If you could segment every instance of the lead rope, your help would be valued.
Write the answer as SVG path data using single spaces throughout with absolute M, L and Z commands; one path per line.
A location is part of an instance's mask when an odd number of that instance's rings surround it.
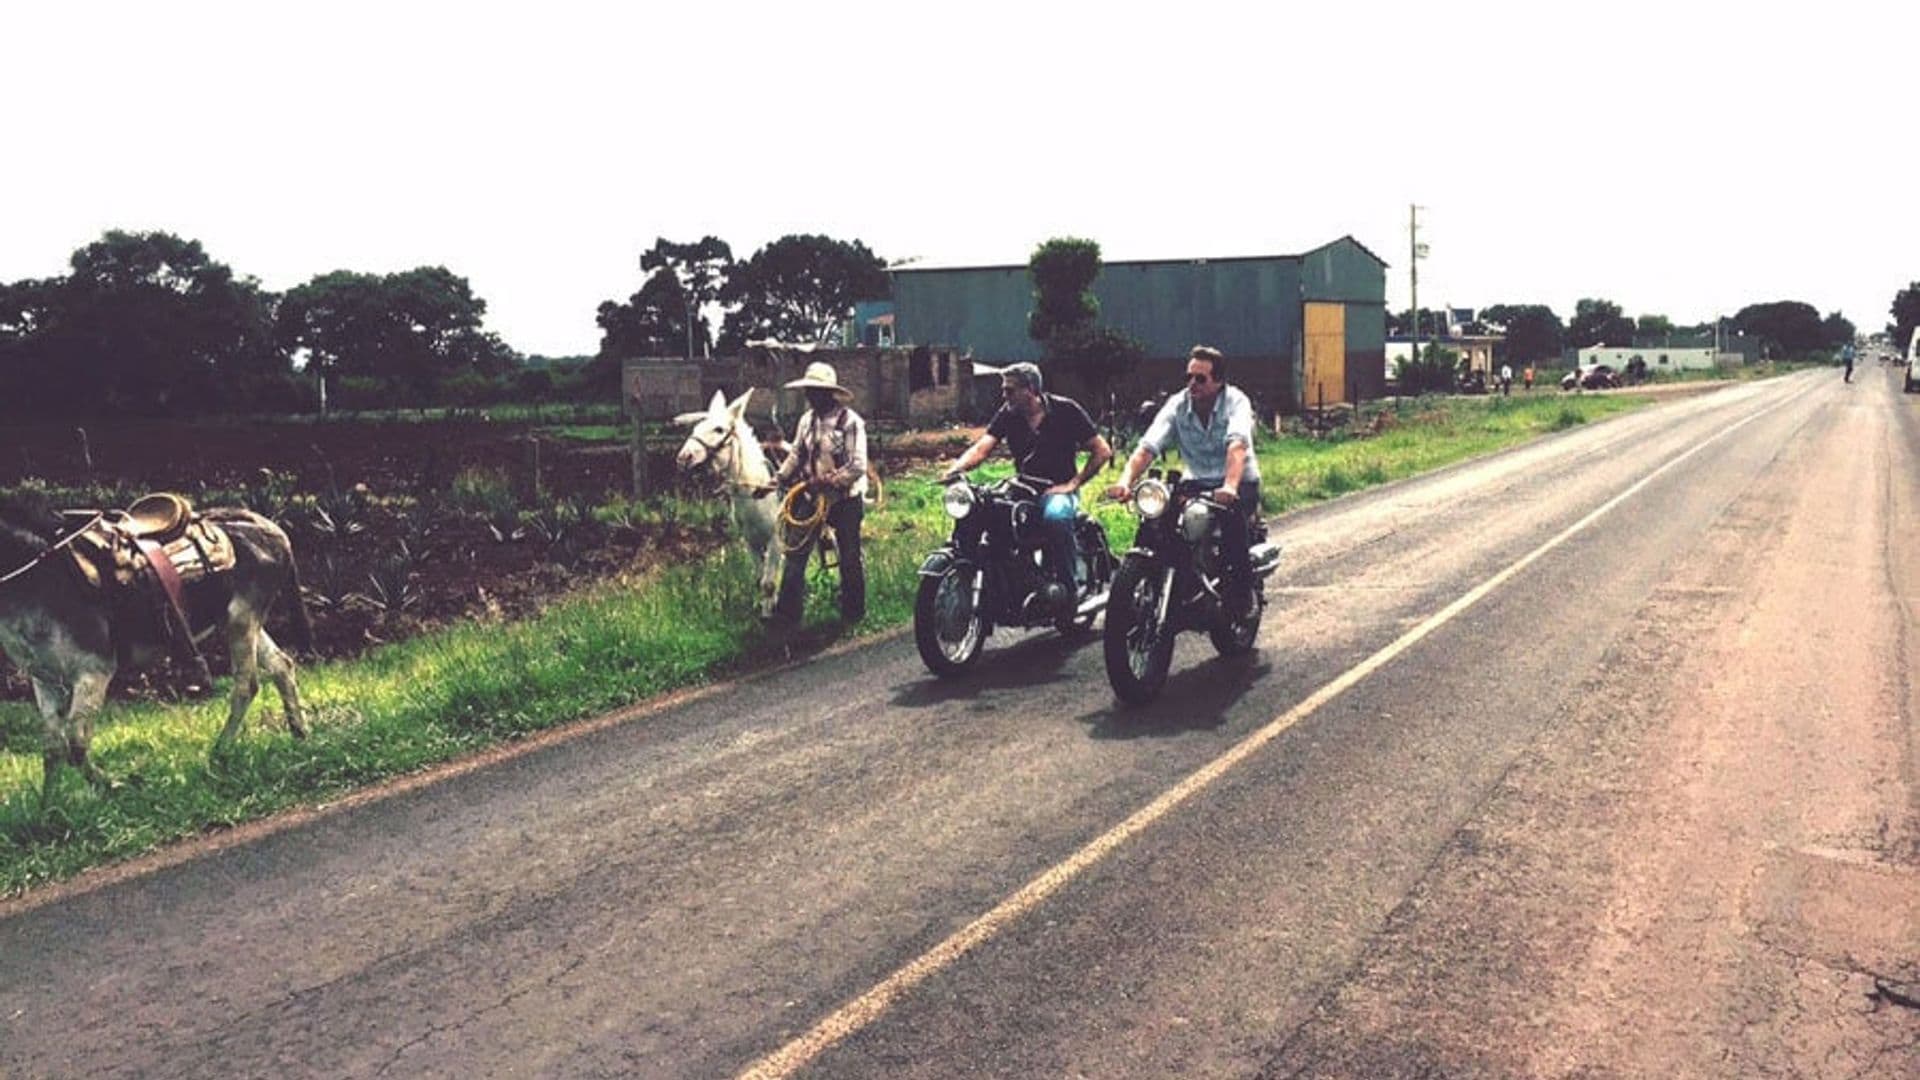
M 65 536 L 36 555 L 26 563 L 0 577 L 1 586 L 25 574 L 72 543 L 76 539 L 99 524 L 106 517 L 103 513 L 96 515 L 82 528 Z

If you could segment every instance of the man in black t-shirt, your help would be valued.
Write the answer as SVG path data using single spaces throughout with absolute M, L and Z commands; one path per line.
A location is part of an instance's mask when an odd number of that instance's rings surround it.
M 1077 560 L 1072 526 L 1079 508 L 1078 489 L 1100 472 L 1112 458 L 1112 449 L 1080 404 L 1063 396 L 1044 393 L 1041 369 L 1030 363 L 1016 363 L 1002 370 L 1003 403 L 983 435 L 959 457 L 941 480 L 956 479 L 985 461 L 1000 444 L 1005 443 L 1020 475 L 1047 480 L 1041 502 L 1044 526 L 1047 531 L 1047 561 L 1057 583 L 1065 588 L 1052 597 L 1057 612 L 1071 605 L 1076 594 L 1075 571 Z M 1082 450 L 1089 454 L 1085 466 L 1076 467 L 1075 460 Z

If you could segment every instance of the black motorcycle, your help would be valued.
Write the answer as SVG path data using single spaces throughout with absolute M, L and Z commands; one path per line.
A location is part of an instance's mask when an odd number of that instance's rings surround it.
M 1235 616 L 1224 592 L 1222 578 L 1222 525 L 1226 515 L 1239 512 L 1209 498 L 1209 485 L 1182 479 L 1176 470 L 1163 479 L 1155 474 L 1137 484 L 1131 500 L 1140 524 L 1134 547 L 1125 555 L 1114 578 L 1104 632 L 1104 660 L 1110 682 L 1120 700 L 1137 704 L 1152 700 L 1165 685 L 1177 633 L 1205 629 L 1221 656 L 1241 655 L 1253 649 L 1265 607 L 1263 583 L 1279 565 L 1280 548 L 1267 540 L 1263 521 L 1250 521 L 1252 595 L 1244 599 L 1244 613 Z
M 1083 512 L 1074 520 L 1079 584 L 1077 595 L 1069 597 L 1041 561 L 1045 538 L 1039 499 L 1049 483 L 1037 478 L 1015 476 L 984 486 L 957 478 L 947 485 L 942 504 L 955 523 L 949 541 L 923 560 L 914 613 L 915 641 L 925 665 L 939 677 L 959 676 L 973 665 L 995 626 L 1030 627 L 1052 626 L 1067 635 L 1086 634 L 1106 604 L 1116 565 L 1103 528 Z

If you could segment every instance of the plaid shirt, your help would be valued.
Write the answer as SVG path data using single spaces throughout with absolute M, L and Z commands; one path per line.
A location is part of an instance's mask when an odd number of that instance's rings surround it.
M 807 480 L 817 480 L 842 489 L 847 496 L 863 496 L 867 490 L 868 451 L 864 421 L 849 408 L 839 404 L 831 413 L 818 417 L 811 409 L 803 414 L 797 426 L 793 452 L 782 465 L 775 481 L 782 486 L 792 482 L 797 475 Z

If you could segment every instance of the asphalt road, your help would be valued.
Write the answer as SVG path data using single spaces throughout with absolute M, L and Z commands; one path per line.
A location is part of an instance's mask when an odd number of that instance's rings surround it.
M 1920 1075 L 1920 925 L 1920 851 L 1911 670 L 1920 423 L 1885 368 L 1863 368 L 1855 385 L 1821 371 L 1690 397 L 1276 521 L 1286 554 L 1256 654 L 1223 662 L 1200 635 L 1184 637 L 1167 694 L 1146 710 L 1115 707 L 1095 644 L 996 635 L 977 678 L 941 683 L 899 637 L 752 680 L 92 889 L 0 910 L 0 1074 L 23 1076 L 734 1075 L 903 1076 L 1012 1075 Z

